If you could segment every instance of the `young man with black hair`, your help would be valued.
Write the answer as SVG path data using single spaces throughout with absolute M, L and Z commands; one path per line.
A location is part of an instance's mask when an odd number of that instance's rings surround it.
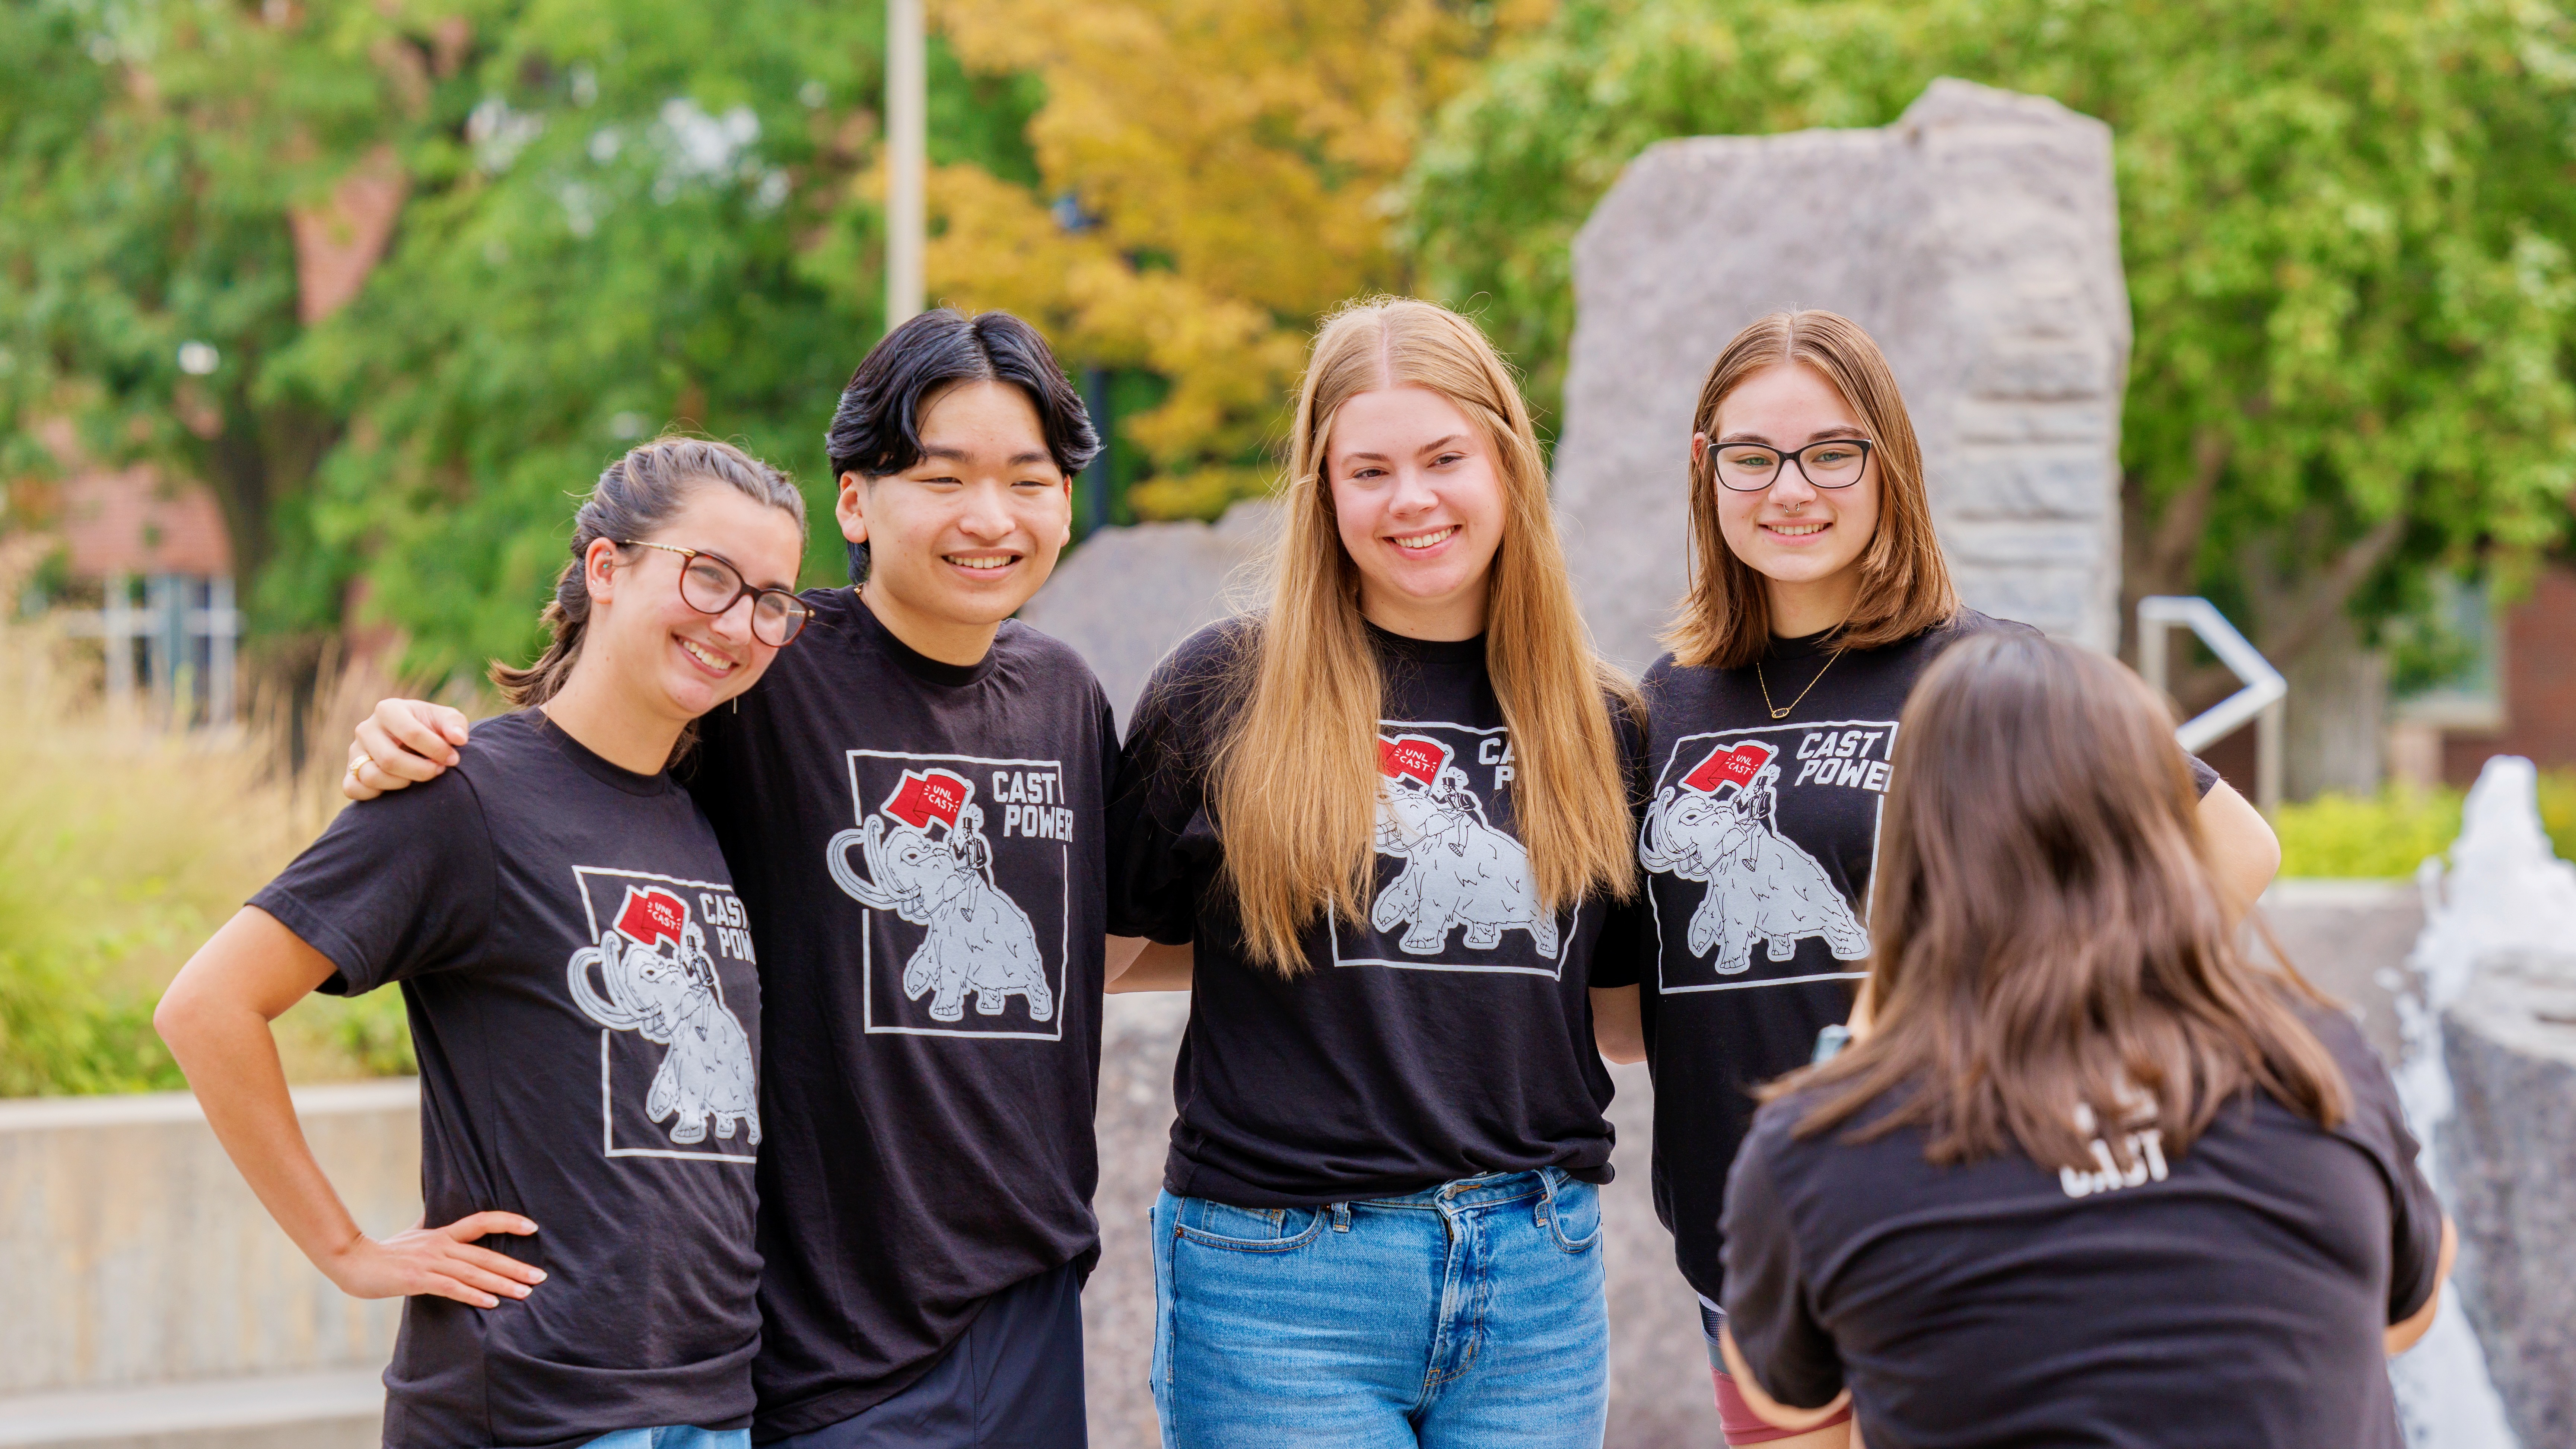
M 1084 1443 L 1080 1286 L 1098 1255 L 1093 1124 L 1103 987 L 1143 943 L 1106 942 L 1104 804 L 1119 752 L 1108 701 L 1074 650 L 1010 618 L 1044 581 L 1071 534 L 1071 480 L 1099 451 L 1094 429 L 1041 336 L 1015 316 L 939 310 L 911 319 L 873 349 L 844 390 L 827 439 L 855 586 L 807 591 L 807 645 L 704 727 L 690 786 L 716 829 L 757 937 L 765 1013 L 759 1244 L 764 1260 L 755 1442 L 801 1449 Z M 386 701 L 360 729 L 347 793 L 368 794 L 436 774 L 467 741 L 463 716 L 413 701 Z

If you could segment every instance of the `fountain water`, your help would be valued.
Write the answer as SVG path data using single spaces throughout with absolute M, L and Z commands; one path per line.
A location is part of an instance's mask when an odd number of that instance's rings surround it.
M 2454 1113 L 2454 1099 L 2441 1028 L 2442 1011 L 2466 991 L 2479 960 L 2502 950 L 2564 951 L 2576 938 L 2576 867 L 2556 859 L 2538 818 L 2535 767 L 2520 756 L 2490 758 L 2467 798 L 2461 834 L 2449 852 L 2448 868 L 2440 857 L 2428 858 L 2417 871 L 2425 907 L 2425 927 L 2408 961 L 2417 980 L 2398 1000 L 2405 1049 L 2396 1084 L 2411 1127 L 2423 1144 L 2425 1168 L 2448 1201 L 2451 1188 L 2443 1157 L 2443 1129 Z M 2392 1362 L 2391 1371 L 2409 1443 L 2416 1449 L 2519 1449 L 2481 1347 L 2455 1291 L 2446 1291 L 2433 1328 L 2413 1351 Z

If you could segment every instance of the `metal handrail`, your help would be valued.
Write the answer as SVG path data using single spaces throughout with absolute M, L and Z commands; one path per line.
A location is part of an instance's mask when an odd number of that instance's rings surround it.
M 2176 728 L 2177 740 L 2186 751 L 2197 752 L 2252 720 L 2257 724 L 2257 806 L 2268 812 L 2279 803 L 2282 785 L 2282 727 L 2287 681 L 2208 599 L 2194 596 L 2149 596 L 2137 603 L 2140 675 L 2161 694 L 2167 693 L 2167 628 L 2177 625 L 2188 627 L 2242 683 L 2244 688 Z

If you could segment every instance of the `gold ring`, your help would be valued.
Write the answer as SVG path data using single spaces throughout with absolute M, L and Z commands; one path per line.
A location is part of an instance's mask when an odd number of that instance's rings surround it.
M 349 772 L 354 777 L 363 766 L 376 763 L 370 754 L 362 749 L 358 751 L 357 758 L 348 766 Z

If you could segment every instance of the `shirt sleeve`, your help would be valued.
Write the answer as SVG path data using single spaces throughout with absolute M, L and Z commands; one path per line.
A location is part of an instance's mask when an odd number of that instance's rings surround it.
M 1596 990 L 1638 985 L 1643 978 L 1643 956 L 1652 949 L 1655 940 L 1647 895 L 1650 884 L 1641 869 L 1636 879 L 1636 893 L 1626 902 L 1612 901 L 1590 966 L 1590 986 Z M 1643 723 L 1615 701 L 1612 707 L 1629 807 L 1632 849 L 1642 824 L 1649 784 Z
M 2431 1299 L 2437 1287 L 2443 1218 L 2442 1207 L 2420 1165 L 2421 1146 L 2409 1130 L 2393 1083 L 2383 1063 L 2350 1020 L 2338 1014 L 2317 1032 L 2341 1065 L 2351 1091 L 2352 1111 L 2340 1132 L 2357 1141 L 2380 1163 L 2390 1186 L 2392 1249 L 2387 1322 L 2394 1325 L 2413 1316 Z
M 395 981 L 472 964 L 497 905 L 497 866 L 485 820 L 473 786 L 461 771 L 450 770 L 435 780 L 344 808 L 316 842 L 248 902 L 272 916 L 332 962 L 337 970 L 317 989 L 333 995 L 358 995 Z
M 1646 918 L 1649 907 L 1645 899 L 1646 883 L 1640 880 L 1637 896 L 1628 902 L 1608 902 L 1603 927 L 1590 962 L 1589 985 L 1591 989 L 1611 989 L 1635 986 L 1643 979 L 1642 957 L 1654 935 Z
M 1829 1334 L 1812 1318 L 1800 1273 L 1793 1225 L 1774 1185 L 1763 1134 L 1758 1128 L 1737 1156 L 1728 1181 L 1722 1218 L 1725 1311 L 1732 1336 L 1759 1386 L 1774 1400 L 1793 1408 L 1818 1408 L 1832 1401 L 1844 1386 L 1843 1366 Z
M 2217 771 L 2197 756 L 2186 752 L 2186 763 L 2193 777 L 2195 792 L 2199 798 L 2205 799 L 2221 778 Z
M 1116 771 L 1107 811 L 1109 846 L 1109 933 L 1145 937 L 1166 944 L 1186 944 L 1194 938 L 1196 904 L 1181 846 L 1181 837 L 1200 808 L 1200 760 L 1205 753 L 1178 704 L 1177 659 L 1167 659 L 1141 694 Z

